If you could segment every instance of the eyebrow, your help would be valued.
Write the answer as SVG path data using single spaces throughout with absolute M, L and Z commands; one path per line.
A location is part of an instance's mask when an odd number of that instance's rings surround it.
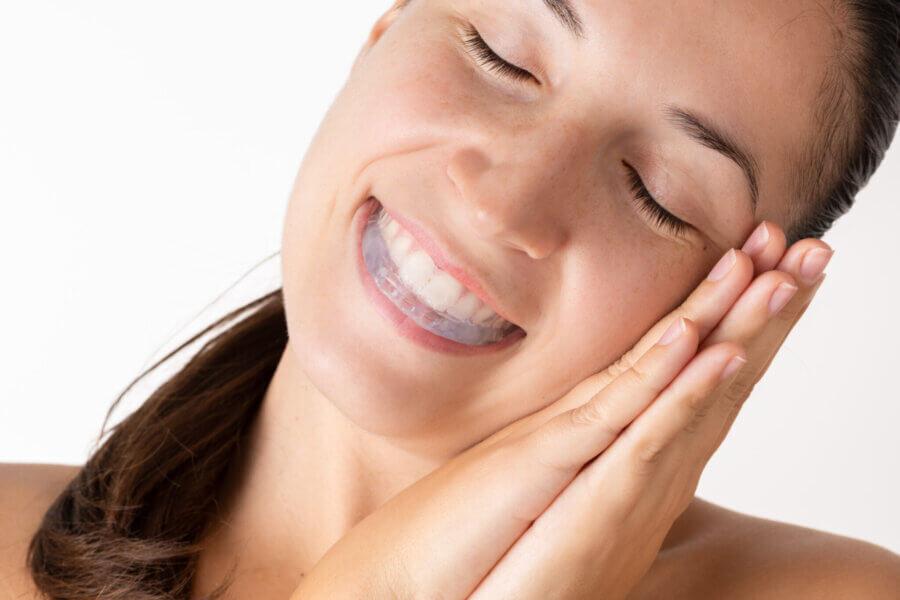
M 735 162 L 743 171 L 748 181 L 753 211 L 756 212 L 759 194 L 758 185 L 758 170 L 757 163 L 752 154 L 746 151 L 731 137 L 711 123 L 685 109 L 672 105 L 667 105 L 664 111 L 668 119 L 676 125 L 694 140 L 707 147 L 720 153 Z
M 567 30 L 574 36 L 580 38 L 585 38 L 582 22 L 579 15 L 572 5 L 569 0 L 544 0 L 544 4 L 548 7 Z

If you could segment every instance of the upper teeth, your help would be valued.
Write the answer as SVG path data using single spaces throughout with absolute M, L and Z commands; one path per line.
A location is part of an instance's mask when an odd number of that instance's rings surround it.
M 486 326 L 498 326 L 508 324 L 505 320 L 473 294 L 461 283 L 445 271 L 438 268 L 430 257 L 412 237 L 398 222 L 391 219 L 385 211 L 382 215 L 381 230 L 388 246 L 389 254 L 397 267 L 400 279 L 423 301 L 436 310 L 446 313 L 460 320 L 468 320 Z

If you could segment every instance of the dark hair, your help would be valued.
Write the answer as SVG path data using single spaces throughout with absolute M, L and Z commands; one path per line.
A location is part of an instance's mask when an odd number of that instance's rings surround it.
M 140 379 L 211 331 L 217 331 L 183 368 L 151 394 L 141 406 L 109 431 L 105 440 L 50 507 L 30 544 L 27 557 L 33 580 L 46 597 L 58 600 L 183 600 L 189 598 L 202 536 L 215 514 L 216 500 L 228 471 L 240 453 L 242 440 L 254 418 L 288 341 L 282 294 L 279 289 L 231 312 L 188 340 L 144 372 L 117 398 L 111 411 Z M 807 185 L 811 208 L 794 229 L 794 236 L 820 235 L 852 205 L 853 197 L 879 164 L 897 127 L 900 23 L 897 0 L 852 0 L 847 3 L 850 19 L 836 63 L 843 71 L 831 70 L 823 83 L 822 136 L 809 156 L 814 159 L 824 156 L 799 182 Z M 209 598 L 219 597 L 227 584 L 226 580 Z
M 35 584 L 48 598 L 72 600 L 172 600 L 189 598 L 198 548 L 196 543 L 213 517 L 218 495 L 229 467 L 234 464 L 243 438 L 258 409 L 288 341 L 281 289 L 234 310 L 190 338 L 140 375 L 118 396 L 109 414 L 139 380 L 209 332 L 231 324 L 208 340 L 183 368 L 150 395 L 143 404 L 109 431 L 108 437 L 48 509 L 28 548 L 28 561 Z M 210 598 L 217 598 L 224 589 L 224 584 Z
M 821 237 L 837 219 L 851 208 L 858 192 L 867 182 L 880 164 L 896 132 L 900 115 L 900 2 L 896 0 L 840 0 L 831 3 L 835 6 L 835 52 L 822 80 L 816 113 L 819 128 L 805 144 L 794 167 L 797 201 L 787 237 L 790 243 L 808 237 Z

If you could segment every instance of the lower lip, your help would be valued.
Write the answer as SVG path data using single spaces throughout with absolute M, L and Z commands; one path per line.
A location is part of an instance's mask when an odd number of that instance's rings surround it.
M 401 336 L 423 347 L 446 354 L 463 355 L 480 355 L 499 352 L 525 337 L 525 333 L 520 327 L 498 342 L 483 346 L 473 346 L 459 343 L 439 336 L 421 327 L 396 307 L 393 302 L 381 293 L 366 267 L 362 252 L 362 235 L 367 221 L 379 204 L 374 197 L 370 197 L 358 209 L 354 226 L 357 260 L 357 268 L 366 293 L 380 313 L 394 326 Z

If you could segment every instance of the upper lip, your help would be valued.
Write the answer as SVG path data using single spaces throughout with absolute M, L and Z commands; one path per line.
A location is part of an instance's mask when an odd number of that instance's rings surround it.
M 505 308 L 498 303 L 493 294 L 489 293 L 479 277 L 474 274 L 474 270 L 465 261 L 460 259 L 460 254 L 443 240 L 436 242 L 437 236 L 433 235 L 428 229 L 417 221 L 404 215 L 396 213 L 381 203 L 382 208 L 407 231 L 430 256 L 437 267 L 448 273 L 504 319 L 521 328 L 509 315 Z

